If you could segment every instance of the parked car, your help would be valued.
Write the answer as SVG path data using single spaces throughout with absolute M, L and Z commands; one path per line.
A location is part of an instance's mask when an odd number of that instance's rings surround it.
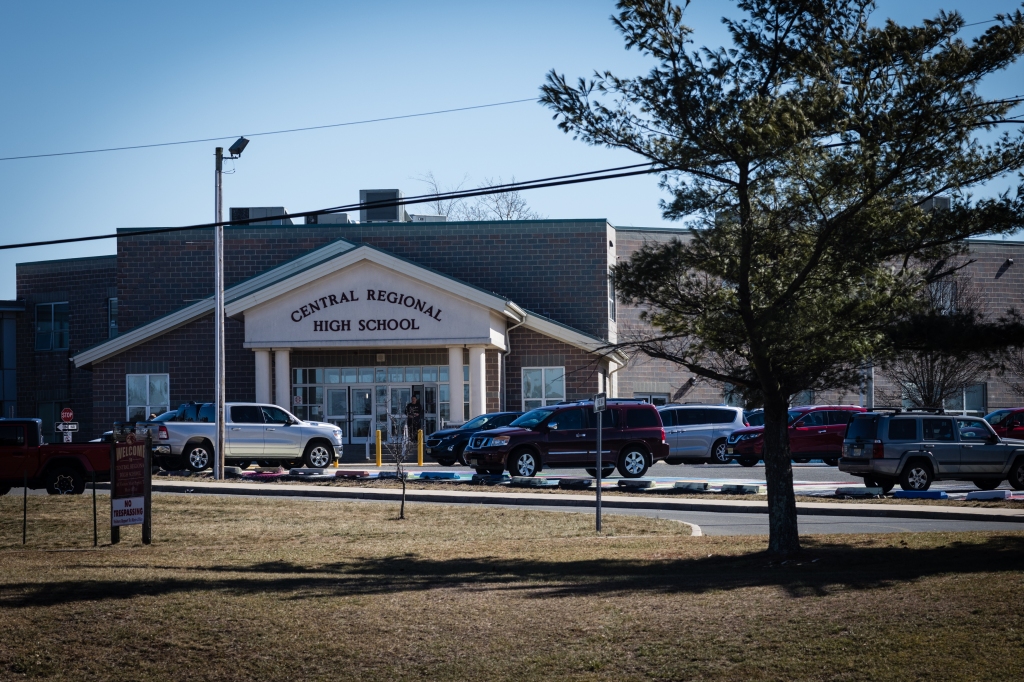
M 491 429 L 506 426 L 524 413 L 521 412 L 498 412 L 481 415 L 455 428 L 439 430 L 429 435 L 426 440 L 426 454 L 434 459 L 443 466 L 451 466 L 457 462 L 468 464 L 463 457 L 464 450 L 471 436 L 480 430 Z
M 866 486 L 878 486 L 887 492 L 898 482 L 903 490 L 926 491 L 934 480 L 966 480 L 983 490 L 995 489 L 1004 479 L 1015 489 L 1024 491 L 1024 440 L 1000 438 L 985 419 L 944 414 L 938 410 L 927 412 L 872 412 L 854 416 L 844 440 L 844 454 L 839 463 L 839 470 L 864 478 Z
M 479 432 L 471 437 L 464 456 L 478 473 L 501 474 L 506 468 L 513 476 L 533 476 L 545 468 L 587 468 L 596 476 L 596 424 L 592 401 L 581 401 L 537 408 L 528 412 L 514 421 L 507 427 Z M 608 400 L 602 419 L 602 475 L 610 475 L 616 467 L 622 476 L 632 478 L 643 476 L 654 462 L 664 460 L 670 452 L 662 421 L 657 409 L 652 405 L 633 400 Z
M 727 464 L 733 457 L 727 453 L 727 439 L 731 433 L 746 426 L 744 411 L 740 408 L 721 405 L 669 405 L 658 408 L 665 428 L 670 449 L 669 455 L 666 460 L 667 464 L 698 463 Z
M 46 444 L 42 432 L 42 421 L 38 419 L 8 419 L 0 419 L 0 495 L 5 495 L 14 487 L 21 487 L 27 478 L 27 486 L 31 489 L 46 489 L 49 494 L 81 494 L 85 489 L 87 480 L 92 480 L 94 473 L 96 481 L 110 481 L 110 445 L 103 443 L 68 443 Z
M 758 408 L 753 410 L 745 411 L 744 416 L 747 426 L 764 426 L 764 418 L 763 409 Z
M 821 458 L 827 465 L 836 466 L 842 454 L 843 440 L 848 422 L 852 415 L 866 411 L 862 407 L 847 405 L 797 406 L 789 410 L 789 445 L 793 461 L 802 463 Z M 727 453 L 744 466 L 754 466 L 761 459 L 764 425 L 738 429 L 727 438 Z
M 985 419 L 998 436 L 1006 438 L 1024 439 L 1024 407 L 1017 407 L 997 410 L 985 416 Z
M 254 462 L 270 465 L 325 467 L 342 454 L 342 431 L 333 424 L 300 420 L 289 412 L 275 405 L 252 403 L 226 403 L 226 464 L 245 468 Z M 134 427 L 137 437 L 149 436 L 152 440 L 154 463 L 171 470 L 185 468 L 198 472 L 213 464 L 214 408 L 212 403 L 188 403 L 180 406 L 171 418 L 164 415 L 151 422 L 140 422 Z

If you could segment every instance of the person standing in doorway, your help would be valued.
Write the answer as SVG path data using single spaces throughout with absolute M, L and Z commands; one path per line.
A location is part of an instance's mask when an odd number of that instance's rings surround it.
M 422 407 L 419 402 L 419 398 L 418 394 L 413 394 L 410 402 L 405 406 L 405 414 L 407 418 L 407 424 L 409 439 L 416 442 L 417 437 L 417 433 L 422 427 Z

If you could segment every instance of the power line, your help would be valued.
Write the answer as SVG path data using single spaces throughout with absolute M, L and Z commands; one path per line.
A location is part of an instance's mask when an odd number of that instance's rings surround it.
M 370 208 L 380 208 L 428 203 L 439 200 L 460 199 L 514 191 L 521 191 L 642 175 L 663 171 L 652 167 L 652 162 L 643 163 L 567 175 L 549 177 L 525 182 L 500 184 L 478 189 L 421 195 L 395 200 L 364 202 L 278 216 L 273 218 L 302 218 Z M 122 237 L 126 238 L 209 228 L 218 226 L 243 225 L 266 222 L 267 218 L 246 219 L 163 228 L 145 228 L 126 232 L 0 245 L 0 250 L 5 250 L 102 240 Z
M 426 112 L 322 125 L 243 134 L 246 138 L 325 129 L 429 116 L 502 106 L 526 102 L 535 102 L 536 98 L 523 99 L 479 105 Z M 7 161 L 88 154 L 141 149 L 163 147 L 235 139 L 238 135 L 225 136 L 169 142 L 74 151 L 35 154 L 5 157 L 0 157 L 0 161 Z

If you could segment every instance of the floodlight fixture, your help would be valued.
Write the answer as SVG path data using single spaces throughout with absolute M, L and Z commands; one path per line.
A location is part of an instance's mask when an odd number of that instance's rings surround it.
M 237 141 L 232 144 L 228 151 L 231 155 L 235 157 L 239 157 L 249 142 L 249 140 L 241 136 Z

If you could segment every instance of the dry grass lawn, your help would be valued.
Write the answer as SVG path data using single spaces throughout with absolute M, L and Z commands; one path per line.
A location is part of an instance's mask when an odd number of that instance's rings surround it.
M 763 538 L 693 538 L 685 525 L 663 520 L 608 515 L 604 537 L 594 536 L 591 515 L 412 504 L 406 521 L 397 521 L 395 504 L 157 496 L 153 546 L 142 547 L 138 527 L 125 530 L 119 547 L 106 544 L 106 499 L 100 496 L 101 547 L 92 549 L 91 499 L 35 496 L 29 499 L 29 544 L 21 546 L 21 499 L 0 497 L 0 679 L 195 680 L 525 680 L 529 679 L 790 680 L 1024 679 L 1024 534 L 963 533 L 806 537 L 804 557 L 779 565 L 765 558 Z

